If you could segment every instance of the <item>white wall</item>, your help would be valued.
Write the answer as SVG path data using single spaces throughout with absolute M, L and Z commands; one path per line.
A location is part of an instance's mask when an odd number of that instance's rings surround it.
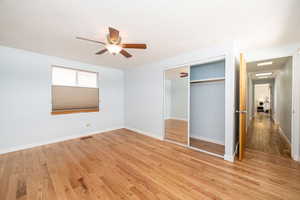
M 292 71 L 292 59 L 290 58 L 284 67 L 277 76 L 275 80 L 275 114 L 274 112 L 276 124 L 277 123 L 278 123 L 283 132 L 287 137 L 290 142 L 291 142 L 291 134 L 292 102 L 292 76 L 293 78 Z
M 171 80 L 171 103 L 170 118 L 182 120 L 187 120 L 188 118 L 188 78 L 181 78 L 177 79 Z
M 49 143 L 66 139 L 80 136 L 91 133 L 95 133 L 113 129 L 124 127 L 124 86 L 123 71 L 115 69 L 91 65 L 30 52 L 6 47 L 0 46 L 0 89 L 1 93 L 0 102 L 0 153 L 11 151 L 41 144 Z M 100 112 L 94 113 L 86 113 L 51 116 L 51 65 L 59 65 L 99 72 L 100 83 Z M 91 127 L 86 127 L 87 122 L 91 124 Z
M 235 80 L 234 57 L 234 48 L 233 44 L 227 44 L 225 45 L 211 48 L 203 49 L 189 53 L 184 54 L 155 63 L 126 70 L 125 77 L 125 126 L 128 128 L 139 131 L 145 134 L 162 139 L 163 137 L 163 96 L 164 92 L 163 81 L 163 71 L 168 68 L 172 68 L 186 65 L 192 63 L 196 64 L 207 59 L 222 55 L 226 55 L 226 77 L 226 88 L 228 92 L 225 96 L 226 109 L 225 128 L 226 135 L 225 142 L 226 149 L 225 150 L 225 158 L 229 160 L 233 159 L 233 153 L 235 149 L 235 144 L 233 139 L 235 139 L 235 98 Z

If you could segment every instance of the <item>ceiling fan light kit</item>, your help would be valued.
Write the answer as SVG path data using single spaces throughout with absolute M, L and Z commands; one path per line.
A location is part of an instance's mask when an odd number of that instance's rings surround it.
M 113 55 L 119 54 L 122 49 L 123 48 L 118 45 L 112 44 L 108 44 L 105 46 L 108 51 Z
M 76 39 L 78 39 L 96 43 L 103 45 L 105 49 L 99 50 L 101 51 L 96 52 L 96 55 L 99 55 L 104 53 L 108 51 L 110 53 L 113 55 L 121 54 L 127 58 L 129 58 L 133 56 L 125 50 L 124 49 L 124 48 L 141 49 L 145 49 L 147 48 L 146 44 L 121 44 L 121 38 L 119 35 L 119 31 L 113 28 L 109 27 L 109 33 L 107 36 L 107 42 L 109 43 L 106 43 L 99 41 L 94 40 L 81 37 L 76 37 Z

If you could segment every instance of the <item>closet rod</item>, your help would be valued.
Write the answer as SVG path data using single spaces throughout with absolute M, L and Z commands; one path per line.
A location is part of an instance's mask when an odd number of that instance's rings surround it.
M 220 78 L 215 78 L 207 79 L 193 80 L 189 82 L 191 83 L 196 83 L 209 82 L 224 81 L 225 79 L 225 77 L 218 77 Z

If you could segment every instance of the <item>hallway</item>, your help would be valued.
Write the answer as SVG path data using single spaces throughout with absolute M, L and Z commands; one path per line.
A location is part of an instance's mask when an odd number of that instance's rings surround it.
M 254 150 L 262 151 L 263 152 L 285 157 L 286 158 L 290 158 L 291 152 L 289 144 L 287 142 L 279 132 L 279 129 L 274 123 L 271 119 L 269 114 L 262 113 L 258 113 L 254 118 L 251 123 L 248 130 L 246 144 L 246 148 Z

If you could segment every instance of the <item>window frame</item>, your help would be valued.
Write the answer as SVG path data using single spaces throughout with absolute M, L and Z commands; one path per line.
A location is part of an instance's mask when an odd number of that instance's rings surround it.
M 58 65 L 51 65 L 51 115 L 71 114 L 81 113 L 98 112 L 100 111 L 100 102 L 99 83 L 99 72 L 92 71 L 79 69 L 71 67 L 67 67 Z M 72 87 L 89 88 L 98 89 L 98 107 L 96 108 L 90 108 L 86 109 L 82 108 L 83 109 L 77 109 L 53 110 L 52 103 L 53 105 L 53 98 L 52 87 L 55 86 Z M 53 68 L 61 68 L 65 69 L 72 70 L 76 71 L 76 77 L 75 82 L 76 80 L 76 85 L 71 86 L 69 85 L 59 85 L 53 84 Z M 81 72 L 95 73 L 96 75 L 96 87 L 89 87 L 79 86 L 78 83 L 78 72 L 82 71 Z

